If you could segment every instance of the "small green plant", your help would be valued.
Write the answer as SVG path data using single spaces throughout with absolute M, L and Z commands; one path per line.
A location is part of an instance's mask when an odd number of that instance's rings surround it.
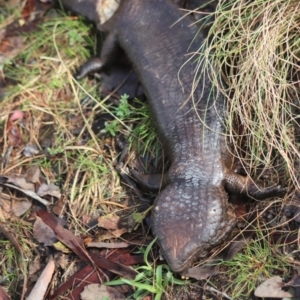
M 75 44 L 82 43 L 84 42 L 84 38 L 82 37 L 80 32 L 76 29 L 72 29 L 68 32 L 69 38 L 69 44 L 70 46 L 74 46 Z
M 50 84 L 50 88 L 54 89 L 55 88 L 61 88 L 63 84 L 61 80 L 58 78 L 56 78 L 54 77 L 51 82 Z
M 39 163 L 42 168 L 50 169 L 52 166 L 51 162 L 47 157 L 43 157 Z
M 141 266 L 136 269 L 139 273 L 136 278 L 132 280 L 123 278 L 112 281 L 105 283 L 107 285 L 114 285 L 127 284 L 132 286 L 136 288 L 136 290 L 131 297 L 138 300 L 142 299 L 150 293 L 155 295 L 154 298 L 155 300 L 159 300 L 168 287 L 174 285 L 184 285 L 189 283 L 189 281 L 181 280 L 174 277 L 168 265 L 165 264 L 159 265 L 155 268 L 152 263 L 149 262 L 148 256 L 151 249 L 156 240 L 156 237 L 147 247 L 144 253 L 144 257 L 145 265 Z
M 111 121 L 107 121 L 105 124 L 105 131 L 111 135 L 114 136 L 116 136 L 116 134 L 119 130 L 120 126 L 119 125 L 119 121 L 117 120 L 113 120 Z
M 129 95 L 125 94 L 121 96 L 120 103 L 118 107 L 117 107 L 115 112 L 118 117 L 123 118 L 129 117 L 131 112 L 128 101 Z
M 120 129 L 120 125 L 121 125 L 119 121 L 124 121 L 124 120 L 129 118 L 131 114 L 130 106 L 129 105 L 128 100 L 129 96 L 127 94 L 123 94 L 125 95 L 122 95 L 118 106 L 112 109 L 111 108 L 112 113 L 119 118 L 111 121 L 107 121 L 105 124 L 105 132 L 109 133 L 110 135 L 115 136 L 117 132 L 118 133 Z

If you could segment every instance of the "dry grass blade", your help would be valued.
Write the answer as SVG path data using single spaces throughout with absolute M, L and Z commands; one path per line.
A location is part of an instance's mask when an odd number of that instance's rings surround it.
M 280 0 L 240 1 L 233 0 L 229 1 L 221 0 L 216 13 L 216 21 L 210 30 L 206 53 L 201 59 L 210 68 L 209 60 L 216 71 L 213 79 L 216 84 L 220 75 L 227 84 L 227 88 L 218 85 L 229 98 L 229 133 L 235 145 L 237 155 L 241 158 L 247 171 L 255 172 L 258 177 L 271 167 L 275 171 L 272 180 L 277 181 L 281 178 L 292 178 L 294 184 L 299 186 L 297 179 L 298 175 L 295 166 L 300 155 L 296 134 L 300 109 L 299 100 L 299 39 L 300 4 L 297 0 L 286 1 Z M 263 165 L 263 169 L 257 169 Z

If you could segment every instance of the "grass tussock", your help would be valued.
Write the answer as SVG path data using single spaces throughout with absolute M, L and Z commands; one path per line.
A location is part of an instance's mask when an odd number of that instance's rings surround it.
M 282 183 L 285 178 L 291 178 L 294 184 L 299 186 L 296 165 L 300 157 L 299 146 L 299 118 L 300 114 L 299 93 L 299 49 L 300 39 L 299 32 L 300 12 L 299 1 L 295 0 L 261 0 L 253 1 L 221 0 L 215 15 L 216 19 L 210 30 L 204 56 L 209 59 L 214 68 L 214 80 L 229 100 L 229 134 L 242 161 L 246 169 L 251 173 L 255 172 L 258 177 L 272 167 L 273 179 Z M 220 76 L 225 84 L 226 88 L 217 83 Z M 211 67 L 207 62 L 206 66 Z
M 220 263 L 220 266 L 225 267 L 226 283 L 224 287 L 225 292 L 230 294 L 232 300 L 244 299 L 248 299 L 253 292 L 257 287 L 260 284 L 270 277 L 280 274 L 283 276 L 287 276 L 290 271 L 290 264 L 289 257 L 281 255 L 280 245 L 272 245 L 270 239 L 270 232 L 258 228 L 256 232 L 257 238 L 250 241 L 243 250 L 242 252 L 236 254 L 234 258 L 228 261 L 224 261 Z

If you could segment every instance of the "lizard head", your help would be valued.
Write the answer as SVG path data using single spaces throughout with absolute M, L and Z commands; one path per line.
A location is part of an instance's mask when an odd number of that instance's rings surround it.
M 236 217 L 230 205 L 228 205 L 228 198 L 223 186 L 211 186 L 207 185 L 196 188 L 192 185 L 171 183 L 158 196 L 155 201 L 152 213 L 152 225 L 153 231 L 158 240 L 162 254 L 167 261 L 170 267 L 174 272 L 181 273 L 190 267 L 194 263 L 196 259 L 207 256 L 212 249 L 219 245 L 228 237 L 236 223 Z

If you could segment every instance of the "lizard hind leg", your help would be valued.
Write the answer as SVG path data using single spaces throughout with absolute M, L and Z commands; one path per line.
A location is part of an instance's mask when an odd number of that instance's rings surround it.
M 286 193 L 286 188 L 282 188 L 280 185 L 268 187 L 264 187 L 259 183 L 255 183 L 252 179 L 247 176 L 243 176 L 235 173 L 230 173 L 232 174 L 226 175 L 225 186 L 228 192 L 238 195 L 239 194 L 245 195 L 253 198 L 257 200 L 263 200 L 269 198 L 278 196 L 279 197 L 283 197 Z

